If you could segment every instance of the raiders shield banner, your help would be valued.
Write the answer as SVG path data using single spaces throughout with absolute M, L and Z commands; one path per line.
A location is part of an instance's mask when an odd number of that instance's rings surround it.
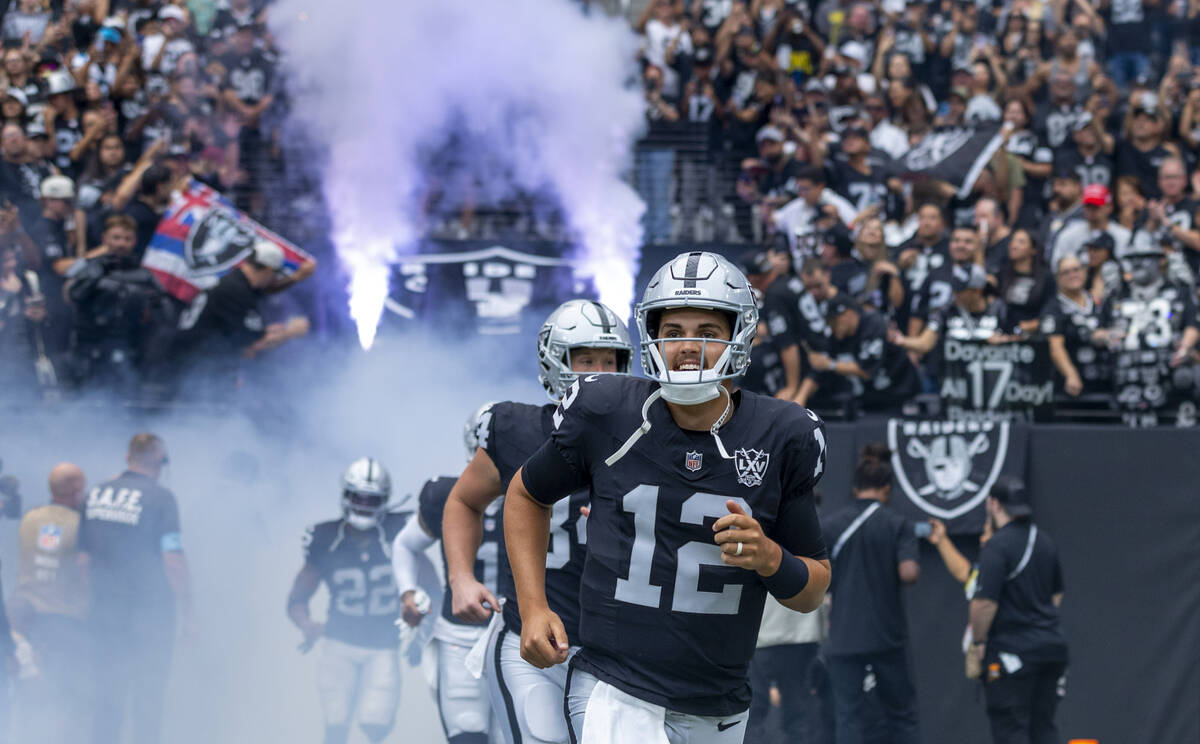
M 393 322 L 415 321 L 460 331 L 471 327 L 480 335 L 500 336 L 536 333 L 549 310 L 566 300 L 578 297 L 594 297 L 594 292 L 574 274 L 567 254 L 570 247 L 551 242 L 509 241 L 502 243 L 479 241 L 429 241 L 421 246 L 420 253 L 405 257 L 392 268 L 391 293 L 385 304 Z
M 863 422 L 856 429 L 856 451 L 871 442 L 885 442 L 891 451 L 895 480 L 892 490 L 892 505 L 908 518 L 918 521 L 936 518 L 944 522 L 951 534 L 979 534 L 985 521 L 984 501 L 990 488 L 1002 473 L 1025 479 L 1028 435 L 1025 424 L 1005 421 L 889 419 L 885 422 Z
M 1044 340 L 994 344 L 980 340 L 947 338 L 942 345 L 942 371 L 939 387 L 943 415 L 953 419 L 977 418 L 1031 420 L 1047 418 L 1052 407 L 1054 394 L 1048 345 Z

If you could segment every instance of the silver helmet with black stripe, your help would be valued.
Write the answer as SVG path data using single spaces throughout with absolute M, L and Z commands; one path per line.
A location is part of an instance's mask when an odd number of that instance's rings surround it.
M 341 504 L 346 522 L 356 529 L 371 529 L 379 524 L 391 495 L 391 480 L 388 472 L 379 461 L 373 458 L 365 457 L 356 460 L 345 470 L 341 478 Z
M 601 303 L 587 300 L 569 300 L 554 310 L 544 323 L 538 334 L 537 347 L 539 362 L 539 379 L 551 400 L 558 402 L 579 376 L 571 367 L 571 350 L 583 348 L 613 349 L 617 352 L 617 374 L 629 374 L 632 362 L 633 348 L 626 326 L 613 311 Z
M 464 443 L 466 450 L 468 462 L 472 460 L 478 448 L 487 444 L 486 439 L 491 419 L 491 409 L 497 401 L 489 401 L 481 406 L 472 413 L 466 421 L 464 427 Z
M 640 337 L 641 361 L 645 375 L 660 382 L 665 400 L 687 405 L 704 402 L 720 395 L 720 382 L 743 375 L 750 364 L 751 349 L 757 330 L 758 312 L 753 291 L 744 274 L 724 257 L 714 253 L 697 251 L 679 255 L 660 268 L 649 282 L 642 299 L 634 311 Z M 663 312 L 678 308 L 693 308 L 718 311 L 726 315 L 732 331 L 731 339 L 695 338 L 660 338 L 658 331 Z M 670 370 L 665 361 L 664 343 L 671 342 L 692 341 L 702 345 L 700 359 L 707 359 L 706 353 L 708 344 L 720 344 L 724 347 L 720 356 L 710 369 Z

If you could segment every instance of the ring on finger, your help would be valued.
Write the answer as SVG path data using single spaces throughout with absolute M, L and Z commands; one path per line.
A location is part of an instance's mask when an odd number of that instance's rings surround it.
M 736 545 L 736 550 L 734 554 L 736 556 L 740 556 L 743 552 L 743 543 L 739 540 Z

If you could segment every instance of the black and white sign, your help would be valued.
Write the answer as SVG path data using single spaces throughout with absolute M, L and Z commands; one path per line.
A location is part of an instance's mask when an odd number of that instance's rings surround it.
M 1028 434 L 1024 424 L 1004 421 L 892 419 L 882 423 L 864 422 L 856 428 L 857 449 L 870 442 L 885 442 L 892 451 L 892 464 L 895 474 L 891 506 L 916 522 L 936 518 L 945 523 L 949 532 L 956 534 L 978 534 L 982 529 L 985 517 L 984 501 L 990 488 L 1002 473 L 1025 478 Z
M 1045 341 L 1024 341 L 999 344 L 990 344 L 983 340 L 947 338 L 943 344 L 942 371 L 939 390 L 944 414 L 951 419 L 977 418 L 1029 420 L 1042 417 L 1052 406 L 1054 392 L 1048 346 Z

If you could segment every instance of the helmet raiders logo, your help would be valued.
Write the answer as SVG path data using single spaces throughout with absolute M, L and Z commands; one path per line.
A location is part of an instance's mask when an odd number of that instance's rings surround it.
M 256 234 L 250 225 L 240 220 L 232 212 L 214 205 L 191 230 L 185 242 L 185 258 L 190 268 L 203 272 L 220 272 L 238 263 L 249 254 L 256 239 Z
M 911 421 L 889 420 L 888 425 L 888 446 L 893 451 L 892 462 L 898 483 L 906 495 L 913 503 L 932 516 L 949 520 L 966 514 L 981 503 L 1001 471 L 1008 452 L 1009 426 L 1008 422 L 957 421 Z
M 757 486 L 761 484 L 769 463 L 770 454 L 760 450 L 743 448 L 735 450 L 734 457 L 734 463 L 738 481 L 742 485 L 749 487 Z

